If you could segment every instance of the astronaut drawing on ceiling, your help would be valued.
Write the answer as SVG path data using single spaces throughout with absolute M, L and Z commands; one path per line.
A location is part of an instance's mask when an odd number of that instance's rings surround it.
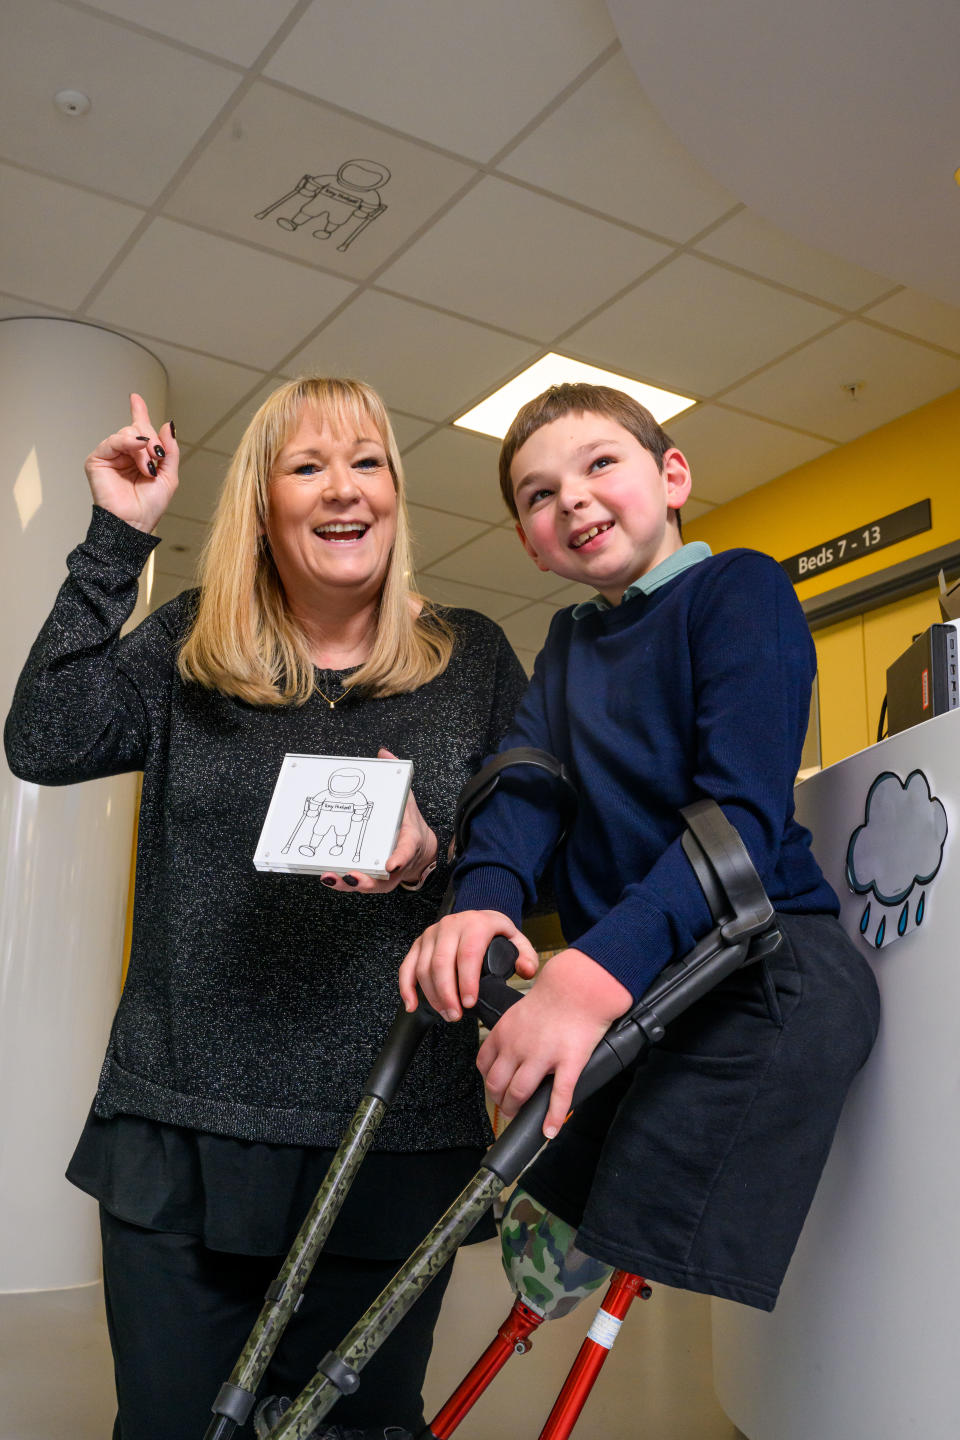
M 365 773 L 358 768 L 344 767 L 331 773 L 325 789 L 305 798 L 303 811 L 282 853 L 287 855 L 307 819 L 312 822 L 309 837 L 298 847 L 301 855 L 312 857 L 322 847 L 331 856 L 342 856 L 352 825 L 358 825 L 355 852 L 350 863 L 358 864 L 368 821 L 373 809 L 360 787 L 365 783 Z
M 308 222 L 318 222 L 312 233 L 316 239 L 326 240 L 350 225 L 336 249 L 343 253 L 368 226 L 389 208 L 381 200 L 380 189 L 391 179 L 391 171 L 383 163 L 364 159 L 350 159 L 343 163 L 335 174 L 303 175 L 294 188 L 276 202 L 256 214 L 255 218 L 262 219 L 296 199 L 301 201 L 299 208 L 292 214 L 277 216 L 276 224 L 292 233 Z

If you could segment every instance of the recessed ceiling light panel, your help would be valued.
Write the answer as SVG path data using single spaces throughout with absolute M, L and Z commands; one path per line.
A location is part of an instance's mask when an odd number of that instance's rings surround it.
M 457 426 L 502 439 L 519 409 L 528 401 L 552 385 L 573 382 L 582 382 L 607 386 L 624 391 L 645 406 L 661 424 L 695 405 L 694 400 L 555 353 L 549 353 L 479 404 L 453 422 Z

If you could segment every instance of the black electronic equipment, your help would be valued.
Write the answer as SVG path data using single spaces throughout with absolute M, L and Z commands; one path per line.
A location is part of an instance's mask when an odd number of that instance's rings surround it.
M 899 733 L 923 721 L 957 708 L 960 703 L 960 691 L 958 687 L 958 650 L 956 625 L 952 623 L 939 623 L 932 625 L 915 639 L 911 645 L 887 670 L 887 711 L 888 735 Z

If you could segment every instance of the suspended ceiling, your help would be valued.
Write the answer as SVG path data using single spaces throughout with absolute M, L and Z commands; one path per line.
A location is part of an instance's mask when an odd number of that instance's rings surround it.
M 550 348 L 695 396 L 699 404 L 669 428 L 694 463 L 693 518 L 960 385 L 960 307 L 778 229 L 693 158 L 642 89 L 601 0 L 409 1 L 291 0 L 116 0 L 98 5 L 40 0 L 5 0 L 0 68 L 0 316 L 58 315 L 108 327 L 138 339 L 165 364 L 184 458 L 182 487 L 160 529 L 155 596 L 163 600 L 190 581 L 223 467 L 251 412 L 280 379 L 311 369 L 362 376 L 379 389 L 391 408 L 408 472 L 421 587 L 436 600 L 478 608 L 499 620 L 528 664 L 554 610 L 577 591 L 526 563 L 502 510 L 495 481 L 496 442 L 450 428 L 452 419 Z M 85 116 L 61 114 L 52 97 L 65 88 L 87 93 L 93 104 Z M 738 94 L 739 112 L 749 124 L 749 95 Z M 318 192 L 335 189 L 324 216 Z

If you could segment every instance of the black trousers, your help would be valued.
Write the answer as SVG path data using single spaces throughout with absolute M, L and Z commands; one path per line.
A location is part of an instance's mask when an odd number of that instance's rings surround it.
M 194 1236 L 148 1230 L 117 1219 L 101 1208 L 105 1302 L 116 1375 L 118 1413 L 112 1440 L 201 1440 L 211 1419 L 210 1407 L 222 1382 L 227 1379 L 262 1305 L 264 1293 L 280 1268 L 282 1257 L 248 1257 L 209 1250 Z M 321 1255 L 297 1314 L 293 1317 L 260 1387 L 260 1395 L 295 1395 L 312 1376 L 321 1358 L 340 1341 L 396 1271 L 400 1262 Z M 354 1427 L 400 1425 L 417 1434 L 424 1422 L 421 1389 L 440 1306 L 452 1267 L 452 1261 L 428 1288 L 363 1371 L 358 1392 L 339 1401 L 329 1421 Z M 245 1439 L 253 1434 L 252 1419 L 237 1433 Z

